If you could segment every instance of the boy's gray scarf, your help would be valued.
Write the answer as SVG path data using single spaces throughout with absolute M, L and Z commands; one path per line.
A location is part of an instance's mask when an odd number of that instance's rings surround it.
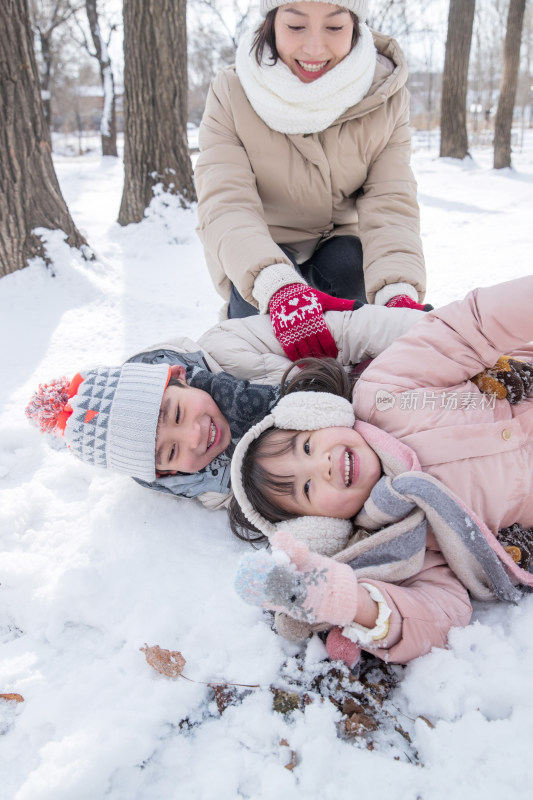
M 268 414 L 274 405 L 278 402 L 280 394 L 280 386 L 253 383 L 249 380 L 239 379 L 229 373 L 223 372 L 215 374 L 207 369 L 202 369 L 195 366 L 187 372 L 188 383 L 192 386 L 207 392 L 213 399 L 228 422 L 231 432 L 231 438 L 234 443 L 240 439 L 248 429 Z
M 421 471 L 415 452 L 385 432 L 371 425 L 357 421 L 355 428 L 381 459 L 384 475 L 373 489 L 361 512 L 355 518 L 356 532 L 345 549 L 336 555 L 335 559 L 350 564 L 359 576 L 396 583 L 415 575 L 422 569 L 426 547 L 426 538 L 429 525 L 450 567 L 475 599 L 488 600 L 495 598 L 515 602 L 522 596 L 516 584 L 533 585 L 533 574 L 519 568 L 485 524 L 452 492 L 437 479 Z

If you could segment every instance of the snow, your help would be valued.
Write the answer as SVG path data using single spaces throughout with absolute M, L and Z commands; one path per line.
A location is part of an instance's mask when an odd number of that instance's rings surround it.
M 24 703 L 0 701 L 2 796 L 16 800 L 154 800 L 183 797 L 205 800 L 341 799 L 370 793 L 374 800 L 529 798 L 533 667 L 533 596 L 525 596 L 519 605 L 477 604 L 472 625 L 451 633 L 449 649 L 436 650 L 403 669 L 390 706 L 413 741 L 402 750 L 392 728 L 376 737 L 375 748 L 336 735 L 340 712 L 329 702 L 316 701 L 286 717 L 273 711 L 270 684 L 286 687 L 298 648 L 277 638 L 260 611 L 243 605 L 232 588 L 237 562 L 247 546 L 231 537 L 223 512 L 209 512 L 195 503 L 147 492 L 128 478 L 90 468 L 27 424 L 23 408 L 39 382 L 100 363 L 115 364 L 148 345 L 185 333 L 193 338 L 217 321 L 221 302 L 211 285 L 195 230 L 196 212 L 181 210 L 173 198 L 157 195 L 144 222 L 121 229 L 116 223 L 121 194 L 122 164 L 90 153 L 81 158 L 55 155 L 58 177 L 73 216 L 97 256 L 88 262 L 67 247 L 58 232 L 49 234 L 52 269 L 40 262 L 0 280 L 0 325 L 2 380 L 0 387 L 0 642 L 0 691 L 21 693 Z M 533 238 L 533 138 L 530 134 L 523 149 L 514 153 L 514 170 L 492 171 L 490 149 L 477 151 L 465 162 L 436 159 L 436 143 L 416 138 L 413 162 L 419 186 L 424 244 L 429 274 L 428 300 L 436 306 L 462 296 L 471 288 L 530 273 Z M 183 674 L 197 682 L 167 678 L 151 670 L 139 648 L 146 643 L 182 652 L 187 662 Z M 200 681 L 258 684 L 220 716 L 211 690 Z M 305 669 L 314 670 L 325 652 L 316 640 L 307 652 Z M 287 770 L 291 750 L 296 754 L 297 767 Z

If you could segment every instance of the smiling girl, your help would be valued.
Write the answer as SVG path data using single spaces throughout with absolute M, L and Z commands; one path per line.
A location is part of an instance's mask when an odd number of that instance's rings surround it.
M 403 53 L 395 41 L 366 27 L 369 0 L 345 0 L 339 3 L 292 0 L 260 0 L 263 21 L 256 31 L 241 36 L 234 66 L 224 68 L 212 82 L 200 128 L 200 153 L 195 167 L 200 235 L 214 285 L 227 302 L 229 318 L 269 312 L 277 338 L 289 357 L 337 355 L 323 320 L 324 309 L 340 310 L 331 298 L 348 298 L 377 304 L 420 308 L 425 290 L 425 270 L 420 237 L 416 185 L 410 166 L 409 94 L 406 88 L 407 68 Z
M 325 516 L 349 519 L 361 508 L 381 474 L 381 467 L 378 457 L 356 430 L 349 428 L 329 427 L 314 431 L 290 432 L 273 430 L 263 437 L 254 451 L 253 480 L 263 491 L 267 491 L 266 484 L 270 485 L 276 498 L 277 517 L 310 515 Z M 286 478 L 273 476 L 291 476 Z
M 533 319 L 530 309 L 533 292 L 533 276 L 474 291 L 464 298 L 426 316 L 373 361 L 357 381 L 352 396 L 342 370 L 333 362 L 301 371 L 270 415 L 251 429 L 237 446 L 232 465 L 232 486 L 236 499 L 232 511 L 233 530 L 257 531 L 273 543 L 274 558 L 264 552 L 246 559 L 239 574 L 238 589 L 246 601 L 283 611 L 296 621 L 341 627 L 333 635 L 331 653 L 362 647 L 385 659 L 402 663 L 445 644 L 451 626 L 467 624 L 472 612 L 469 595 L 479 600 L 499 599 L 515 602 L 522 596 L 518 585 L 533 586 L 531 550 L 533 542 L 533 368 Z M 517 404 L 481 394 L 473 377 L 491 362 L 499 349 L 528 361 L 528 394 Z

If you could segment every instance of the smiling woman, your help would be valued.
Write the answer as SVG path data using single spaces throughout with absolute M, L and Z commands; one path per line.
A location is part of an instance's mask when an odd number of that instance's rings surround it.
M 310 355 L 336 355 L 335 345 L 324 321 L 323 311 L 349 309 L 351 301 L 420 308 L 425 290 L 425 271 L 420 237 L 416 185 L 410 166 L 409 96 L 406 89 L 407 69 L 403 54 L 394 39 L 369 30 L 365 22 L 370 1 L 260 0 L 263 21 L 255 31 L 241 36 L 234 66 L 224 68 L 211 84 L 199 135 L 200 154 L 195 167 L 200 234 L 214 285 L 226 301 L 229 318 L 269 312 L 279 342 L 291 360 Z
M 357 19 L 346 9 L 338 7 L 332 8 L 323 3 L 301 3 L 280 8 L 274 19 L 274 33 L 276 50 L 280 58 L 299 79 L 305 83 L 315 81 L 342 61 L 349 53 L 359 37 Z

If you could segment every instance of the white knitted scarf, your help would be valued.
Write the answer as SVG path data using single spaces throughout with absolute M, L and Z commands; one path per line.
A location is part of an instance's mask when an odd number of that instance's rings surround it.
M 279 59 L 275 65 L 269 64 L 270 49 L 266 48 L 263 62 L 260 67 L 250 50 L 254 35 L 252 31 L 243 36 L 238 46 L 235 65 L 237 74 L 247 97 L 254 110 L 271 129 L 286 134 L 309 134 L 325 130 L 345 111 L 359 102 L 367 93 L 372 83 L 376 65 L 376 51 L 371 33 L 366 24 L 360 22 L 360 37 L 356 45 L 346 57 L 331 70 L 311 83 L 304 83 Z

